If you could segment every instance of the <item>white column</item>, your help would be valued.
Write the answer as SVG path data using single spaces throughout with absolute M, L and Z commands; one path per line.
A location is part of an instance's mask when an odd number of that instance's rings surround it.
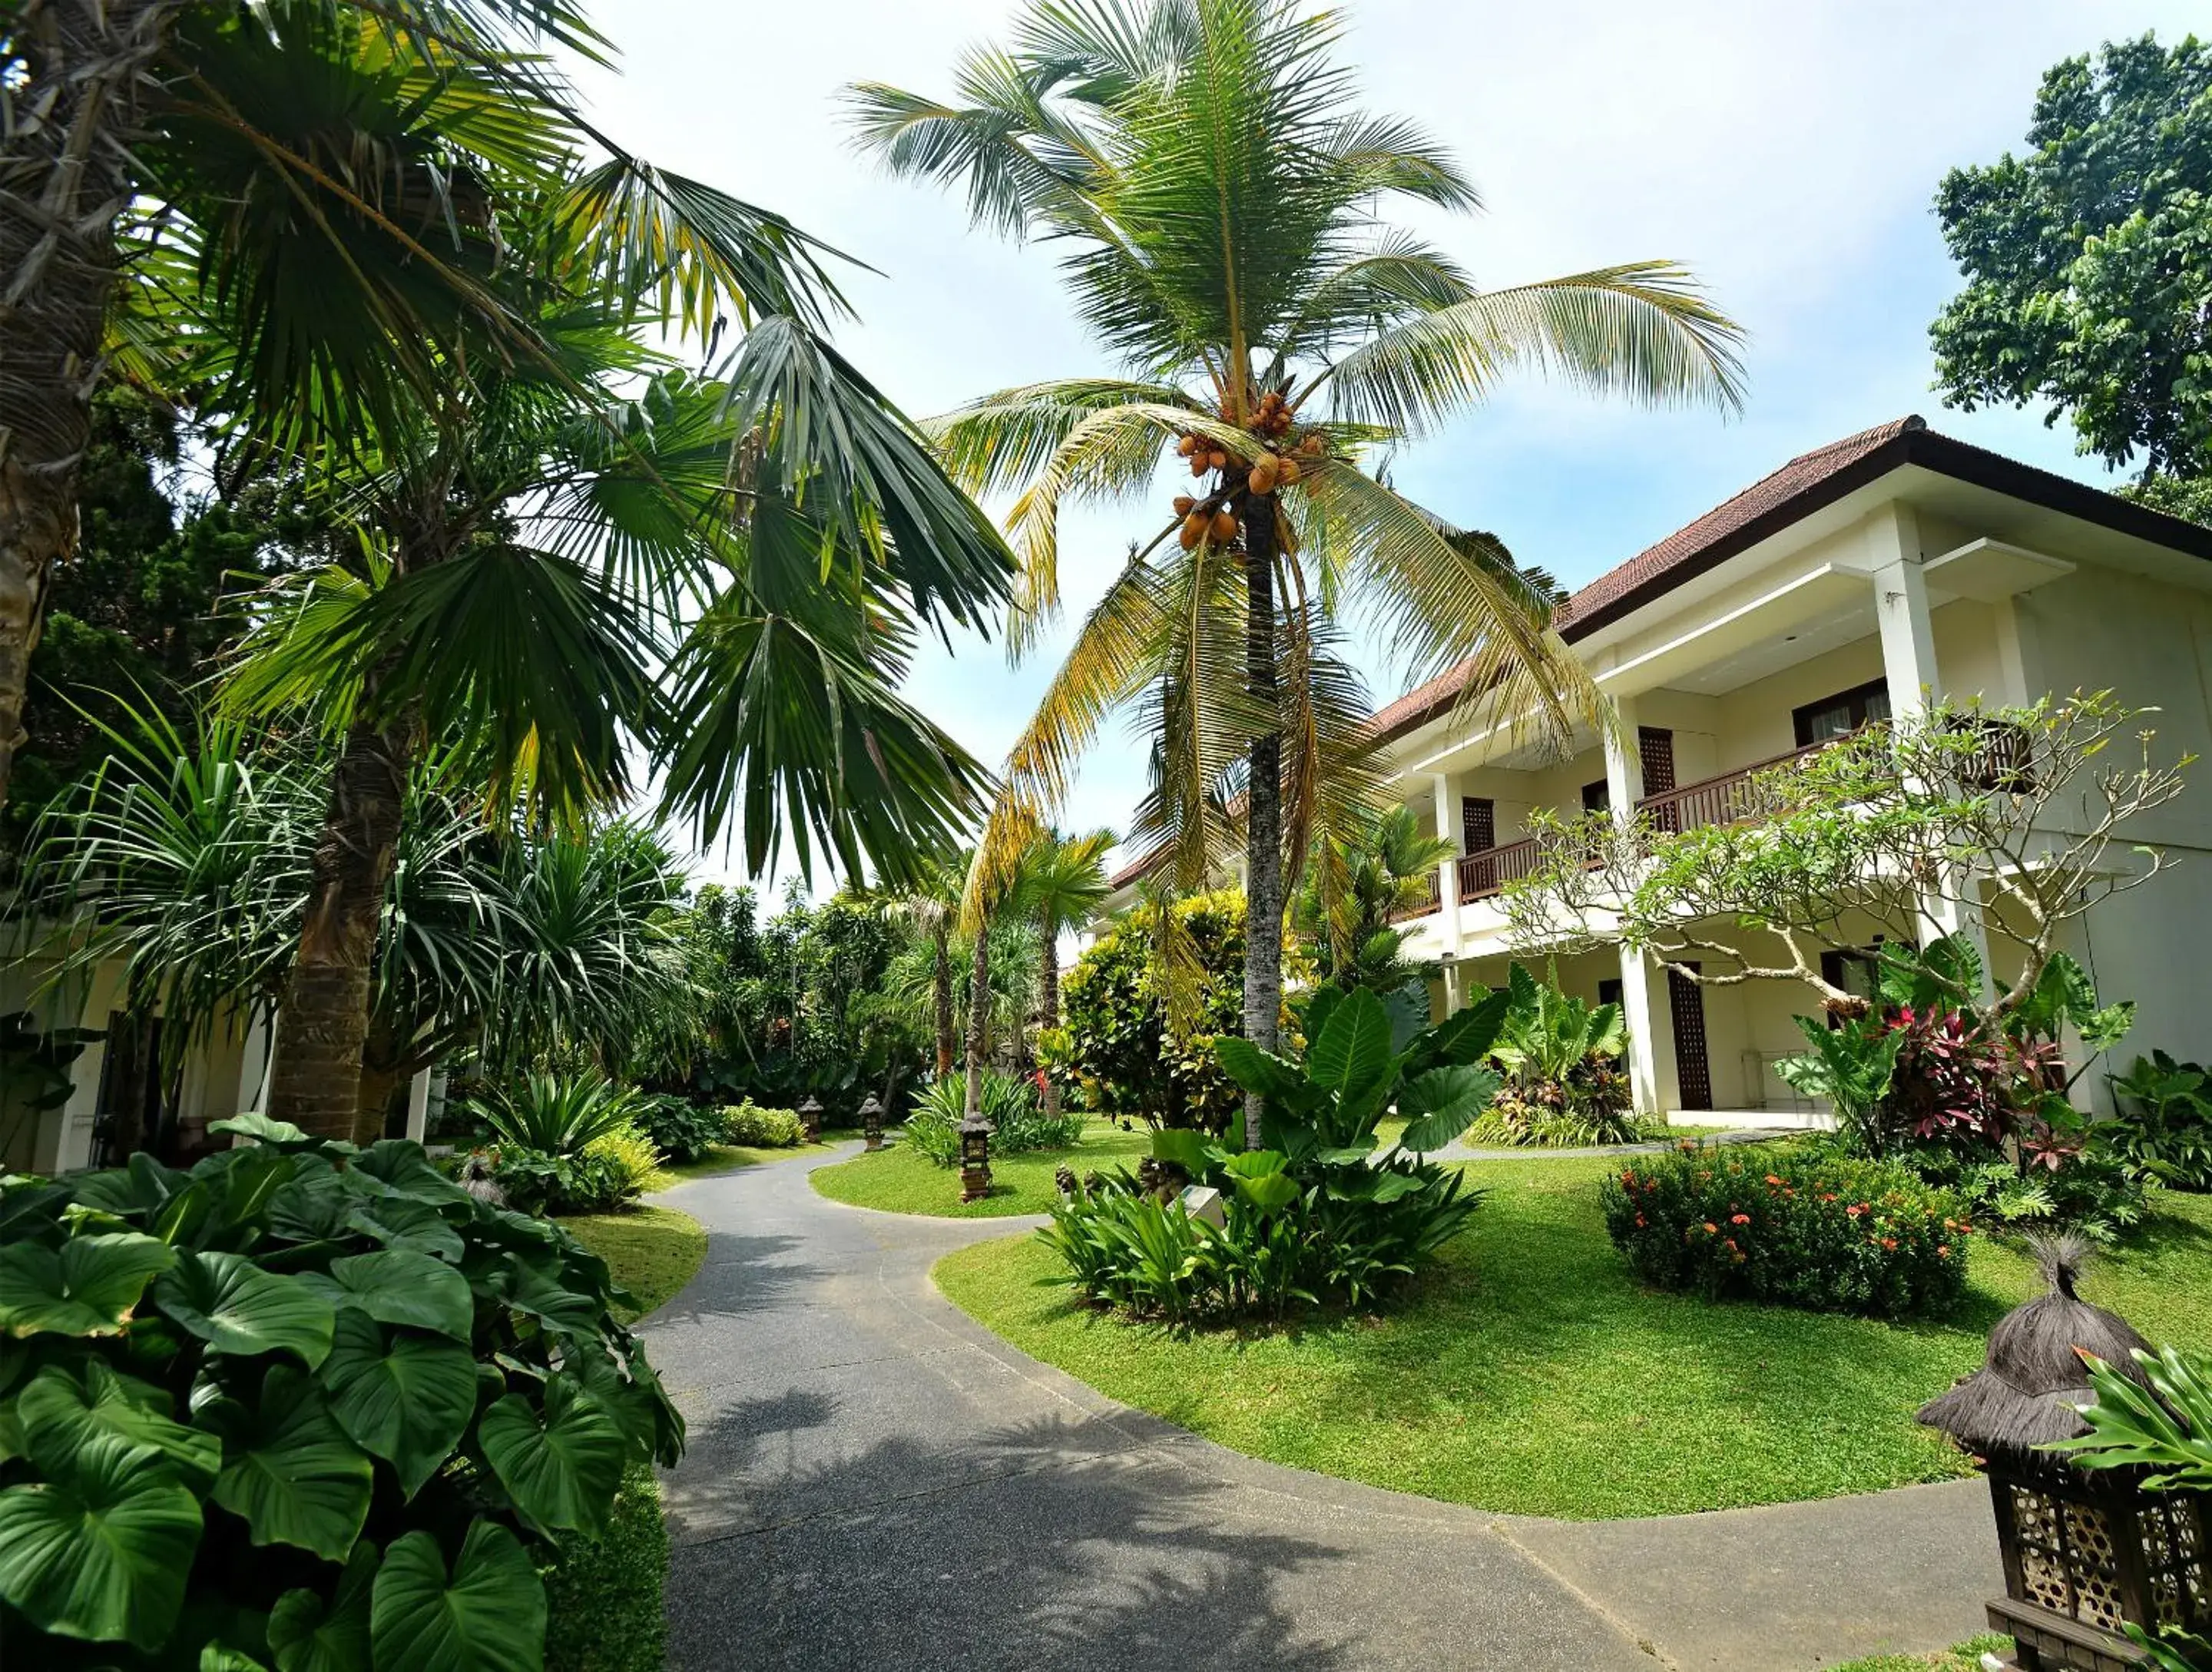
M 1910 507 L 1892 501 L 1872 519 L 1873 581 L 1885 675 L 1894 724 L 1901 728 L 1914 725 L 1942 696 L 1916 520 Z M 1984 993 L 1989 994 L 1987 932 L 1978 901 L 1947 897 L 1964 891 L 1957 888 L 1923 894 L 1917 904 L 1923 940 L 1950 936 L 1962 937 L 1976 947 L 1985 970 Z
M 1453 853 L 1440 864 L 1438 879 L 1441 933 L 1444 952 L 1456 958 L 1461 949 L 1461 927 L 1457 857 L 1462 845 L 1448 773 L 1437 772 L 1431 775 L 1436 836 L 1449 843 Z M 1452 1006 L 1452 982 L 1449 965 L 1445 970 L 1447 1014 Z
M 432 1070 L 426 1066 L 414 1075 L 410 1084 L 404 1136 L 410 1140 L 419 1144 L 426 1140 Z
M 1671 1026 L 1671 1014 L 1653 1006 L 1654 970 L 1644 954 L 1623 944 L 1619 948 L 1623 1012 L 1629 1037 L 1629 1064 L 1634 1106 L 1640 1116 L 1663 1116 L 1664 1094 L 1659 1067 L 1660 1026 Z M 1613 700 L 1613 724 L 1602 736 L 1609 807 L 1615 824 L 1625 831 L 1633 821 L 1644 789 L 1633 698 L 1622 697 Z
M 81 1170 L 90 1165 L 99 1095 L 107 1043 L 105 1034 L 121 984 L 121 964 L 113 962 L 99 964 L 91 976 L 77 1025 L 101 1033 L 103 1037 L 90 1042 L 70 1066 L 72 1091 L 64 1108 L 54 1165 L 57 1173 Z

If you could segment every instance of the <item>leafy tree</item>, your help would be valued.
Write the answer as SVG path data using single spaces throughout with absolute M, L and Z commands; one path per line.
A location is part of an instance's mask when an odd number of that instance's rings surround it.
M 1073 837 L 1054 830 L 1039 831 L 1022 860 L 1012 891 L 1013 914 L 1029 923 L 1036 937 L 1037 1025 L 1042 1031 L 1060 1026 L 1059 945 L 1061 935 L 1084 927 L 1111 892 L 1104 860 L 1115 844 L 1114 832 L 1103 829 Z M 1047 1076 L 1043 1102 L 1048 1118 L 1057 1119 L 1060 1112 L 1059 1084 Z
M 1080 9 L 1034 3 L 1018 12 L 1010 47 L 970 55 L 950 102 L 877 84 L 854 90 L 860 141 L 897 173 L 963 189 L 975 221 L 1012 237 L 1053 240 L 1081 317 L 1118 369 L 988 394 L 933 426 L 945 458 L 971 492 L 1018 492 L 1009 524 L 1024 564 L 1011 630 L 1017 648 L 1030 647 L 1060 602 L 1059 508 L 1068 499 L 1129 499 L 1150 489 L 1165 457 L 1188 463 L 1192 480 L 1172 519 L 1132 548 L 1012 751 L 976 875 L 981 886 L 1009 874 L 1109 714 L 1143 701 L 1155 782 L 1130 839 L 1170 841 L 1177 886 L 1196 888 L 1229 848 L 1240 792 L 1250 915 L 1243 1024 L 1260 1046 L 1276 1041 L 1285 862 L 1295 875 L 1313 833 L 1347 819 L 1372 786 L 1363 763 L 1364 696 L 1335 651 L 1340 609 L 1364 610 L 1412 664 L 1431 672 L 1472 658 L 1474 691 L 1497 686 L 1506 709 L 1553 716 L 1595 706 L 1583 674 L 1548 634 L 1546 594 L 1489 535 L 1458 535 L 1392 491 L 1374 471 L 1384 452 L 1479 402 L 1509 369 L 1548 369 L 1583 387 L 1648 399 L 1737 400 L 1736 331 L 1674 263 L 1639 263 L 1485 293 L 1445 253 L 1378 217 L 1386 199 L 1461 211 L 1477 201 L 1455 165 L 1411 124 L 1362 111 L 1335 51 L 1341 18 L 1276 0 L 1105 0 Z
M 2142 458 L 2143 497 L 2160 508 L 2203 520 L 2207 509 L 2200 482 L 2212 472 L 2212 51 L 2192 37 L 2167 50 L 2148 35 L 2059 63 L 2045 74 L 2022 155 L 1948 173 L 1936 198 L 1946 241 L 1967 282 L 1932 326 L 1940 387 L 1961 408 L 2045 400 L 2070 416 L 2080 449 L 2118 467 Z
M 1413 810 L 1401 806 L 1365 817 L 1342 836 L 1331 834 L 1317 844 L 1292 907 L 1292 922 L 1313 958 L 1319 976 L 1347 991 L 1363 986 L 1383 995 L 1394 994 L 1425 976 L 1424 969 L 1400 958 L 1404 934 L 1392 926 L 1396 915 L 1431 898 L 1439 866 L 1457 851 L 1449 841 L 1424 835 Z
M 103 386 L 94 398 L 90 436 L 80 477 L 79 541 L 74 554 L 47 577 L 45 613 L 22 713 L 27 739 L 15 754 L 13 792 L 4 815 L 15 843 L 53 794 L 96 765 L 104 753 L 96 720 L 116 724 L 124 715 L 108 693 L 135 693 L 183 723 L 191 705 L 185 689 L 213 675 L 216 659 L 245 629 L 242 594 L 256 582 L 290 568 L 320 532 L 300 504 L 295 484 L 280 477 L 248 477 L 216 495 L 190 494 L 179 484 L 186 429 L 176 412 L 125 384 Z
M 951 1073 L 956 1051 L 955 995 L 951 949 L 965 883 L 966 866 L 939 855 L 930 859 L 910 884 L 886 897 L 890 909 L 927 936 L 931 949 L 931 1012 L 936 1074 L 941 1079 Z

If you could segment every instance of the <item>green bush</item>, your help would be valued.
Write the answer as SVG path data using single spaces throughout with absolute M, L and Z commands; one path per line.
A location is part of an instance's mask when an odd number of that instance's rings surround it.
M 1171 905 L 1172 925 L 1164 924 L 1158 905 L 1143 904 L 1120 916 L 1079 958 L 1061 985 L 1065 1048 L 1051 1053 L 1071 1101 L 1104 1116 L 1138 1117 L 1157 1125 L 1221 1133 L 1241 1109 L 1242 1092 L 1213 1056 L 1212 1041 L 1242 1026 L 1245 904 L 1241 891 L 1231 889 L 1189 897 Z M 1180 1033 L 1170 1028 L 1162 939 L 1171 926 L 1195 958 L 1191 1025 Z
M 792 1147 L 801 1144 L 805 1134 L 801 1117 L 792 1110 L 760 1107 L 749 1100 L 721 1110 L 723 1140 L 726 1143 L 757 1147 Z
M 251 1115 L 215 1125 L 259 1141 L 208 1157 L 185 1173 L 137 1154 L 125 1170 L 0 1183 L 0 1663 L 49 1668 L 350 1668 L 361 1672 L 541 1665 L 548 1608 L 538 1566 L 605 1531 L 626 1471 L 680 1455 L 684 1431 L 633 1335 L 617 1321 L 608 1268 L 556 1226 L 489 1205 L 437 1173 L 418 1145 L 389 1139 L 360 1150 Z
M 1510 1146 L 1583 1146 L 1637 1141 L 1648 1134 L 1633 1113 L 1631 1085 L 1620 1061 L 1628 1041 L 1619 1005 L 1589 1003 L 1565 994 L 1553 982 L 1540 982 L 1517 962 L 1509 969 L 1509 1006 L 1494 1054 L 1505 1073 L 1505 1085 L 1468 1134 L 1474 1142 Z
M 665 1094 L 645 1097 L 635 1122 L 662 1155 L 673 1164 L 686 1164 L 702 1160 L 714 1146 L 727 1141 L 727 1121 L 722 1109 L 703 1107 L 684 1097 Z
M 1079 1141 L 1086 1120 L 1081 1113 L 1070 1112 L 1055 1118 L 1045 1114 L 1034 1085 L 1026 1079 L 986 1069 L 981 1086 L 981 1114 L 994 1124 L 989 1148 L 994 1156 L 1072 1146 Z M 924 1087 L 903 1125 L 903 1141 L 941 1167 L 951 1167 L 959 1162 L 959 1126 L 965 1116 L 965 1077 L 957 1071 Z
M 577 1541 L 543 1572 L 548 1596 L 545 1672 L 661 1672 L 665 1644 L 664 1592 L 668 1568 L 669 1542 L 657 1483 L 650 1469 L 640 1467 L 625 1476 L 603 1535 Z
M 1703 1146 L 1686 1141 L 1676 1152 L 1633 1161 L 1601 1183 L 1607 1231 L 1638 1277 L 1661 1288 L 1887 1317 L 1948 1311 L 1963 1295 L 1972 1220 L 1959 1196 L 1926 1185 L 1907 1167 L 1808 1148 L 1785 1151 Z
M 2154 1051 L 2149 1058 L 2138 1057 L 2126 1075 L 2111 1081 L 2119 1109 L 2118 1118 L 2099 1130 L 2112 1149 L 2134 1169 L 2172 1188 L 2193 1191 L 2212 1190 L 2212 1077 L 2201 1064 L 2178 1061 L 2163 1051 Z

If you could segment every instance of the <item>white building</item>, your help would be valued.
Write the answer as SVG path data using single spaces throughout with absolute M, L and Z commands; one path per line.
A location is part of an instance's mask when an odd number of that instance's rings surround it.
M 1807 453 L 1583 588 L 1559 612 L 1559 632 L 1615 705 L 1634 747 L 1606 748 L 1593 731 L 1571 741 L 1570 754 L 1514 747 L 1512 727 L 1462 702 L 1463 669 L 1413 690 L 1376 714 L 1399 794 L 1463 855 L 1441 867 L 1432 906 L 1406 922 L 1408 956 L 1442 962 L 1437 1005 L 1503 981 L 1510 958 L 1498 886 L 1530 866 L 1534 812 L 1635 805 L 1686 829 L 1723 813 L 1727 789 L 1751 770 L 1933 696 L 2015 705 L 2045 694 L 2110 689 L 2128 705 L 2154 708 L 2160 752 L 2212 758 L 2212 532 L 1942 435 L 1909 416 Z M 1655 1112 L 1757 1111 L 1782 1124 L 1811 1112 L 1774 1076 L 1772 1062 L 1802 1046 L 1790 1017 L 1809 1007 L 1805 988 L 1778 981 L 1703 988 L 1618 947 L 1559 960 L 1562 986 L 1626 1006 L 1638 1107 Z M 2172 874 L 2106 902 L 2081 922 L 2074 947 L 2107 999 L 2135 999 L 2139 1019 L 2121 1057 L 2158 1046 L 2188 1059 L 2212 1055 L 2199 949 L 2211 936 L 2212 792 L 2199 783 L 2128 833 L 2182 860 Z M 1115 879 L 1133 884 L 1143 861 Z

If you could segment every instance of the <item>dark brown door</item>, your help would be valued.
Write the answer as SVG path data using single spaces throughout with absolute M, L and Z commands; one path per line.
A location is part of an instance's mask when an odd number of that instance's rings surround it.
M 1491 798 L 1462 797 L 1463 853 L 1469 854 L 1487 851 L 1495 846 L 1494 801 Z
M 1668 971 L 1671 1018 L 1674 1038 L 1680 1107 L 1685 1110 L 1709 1110 L 1714 1108 L 1705 1014 L 1700 985 L 1671 967 Z
M 1638 732 L 1644 794 L 1647 799 L 1670 795 L 1677 787 L 1673 734 L 1670 729 L 1640 726 Z M 1652 811 L 1658 827 L 1669 832 L 1680 830 L 1680 809 L 1678 804 L 1668 800 Z

